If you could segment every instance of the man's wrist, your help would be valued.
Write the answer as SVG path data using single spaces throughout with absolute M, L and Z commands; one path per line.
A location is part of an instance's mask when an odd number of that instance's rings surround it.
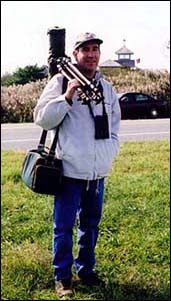
M 65 100 L 66 100 L 68 104 L 72 106 L 73 102 L 72 99 L 70 99 L 65 96 Z

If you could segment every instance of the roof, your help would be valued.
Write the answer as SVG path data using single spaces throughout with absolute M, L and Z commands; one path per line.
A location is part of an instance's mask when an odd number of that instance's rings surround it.
M 99 67 L 124 67 L 122 65 L 117 62 L 113 60 L 109 59 L 110 60 L 107 60 L 100 64 Z
M 118 50 L 114 53 L 116 54 L 135 54 L 125 46 L 122 47 Z
M 124 38 L 123 40 L 123 45 L 120 49 L 115 52 L 115 54 L 134 54 L 131 50 L 127 48 L 125 42 L 126 44 L 126 40 Z

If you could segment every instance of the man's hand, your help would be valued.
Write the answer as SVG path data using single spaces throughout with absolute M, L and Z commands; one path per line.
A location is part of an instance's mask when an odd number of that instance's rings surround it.
M 79 84 L 78 80 L 74 79 L 70 80 L 69 79 L 67 89 L 65 95 L 65 97 L 68 103 L 72 104 L 72 99 L 74 95 L 74 94 L 78 87 L 80 87 L 80 82 Z

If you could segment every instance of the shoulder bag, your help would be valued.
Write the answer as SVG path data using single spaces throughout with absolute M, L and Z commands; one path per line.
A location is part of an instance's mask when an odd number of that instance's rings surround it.
M 45 146 L 45 142 L 47 134 L 47 130 L 43 130 L 41 136 L 39 144 L 37 149 L 33 149 L 28 151 L 24 160 L 22 167 L 21 177 L 24 184 L 34 192 L 42 194 L 54 195 L 60 191 L 61 187 L 62 180 L 63 170 L 62 160 L 58 159 L 55 154 L 55 149 L 58 137 L 59 127 L 58 125 L 55 136 L 50 148 Z
M 45 144 L 47 134 L 47 130 L 43 130 L 40 139 L 37 149 L 33 149 L 28 151 L 25 158 L 22 166 L 21 177 L 24 184 L 34 192 L 42 194 L 53 195 L 61 191 L 62 184 L 63 168 L 62 160 L 56 158 L 55 151 L 59 131 L 59 127 L 63 121 L 57 126 L 57 127 L 54 139 L 51 145 L 50 150 Z M 62 93 L 66 92 L 67 84 L 67 80 L 64 76 L 62 87 Z

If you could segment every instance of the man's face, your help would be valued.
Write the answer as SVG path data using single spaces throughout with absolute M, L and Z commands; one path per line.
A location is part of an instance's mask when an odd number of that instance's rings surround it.
M 73 54 L 77 62 L 80 69 L 84 70 L 88 72 L 95 72 L 99 62 L 100 56 L 100 45 L 95 42 L 89 42 L 84 45 L 79 47 L 78 49 L 73 52 Z

